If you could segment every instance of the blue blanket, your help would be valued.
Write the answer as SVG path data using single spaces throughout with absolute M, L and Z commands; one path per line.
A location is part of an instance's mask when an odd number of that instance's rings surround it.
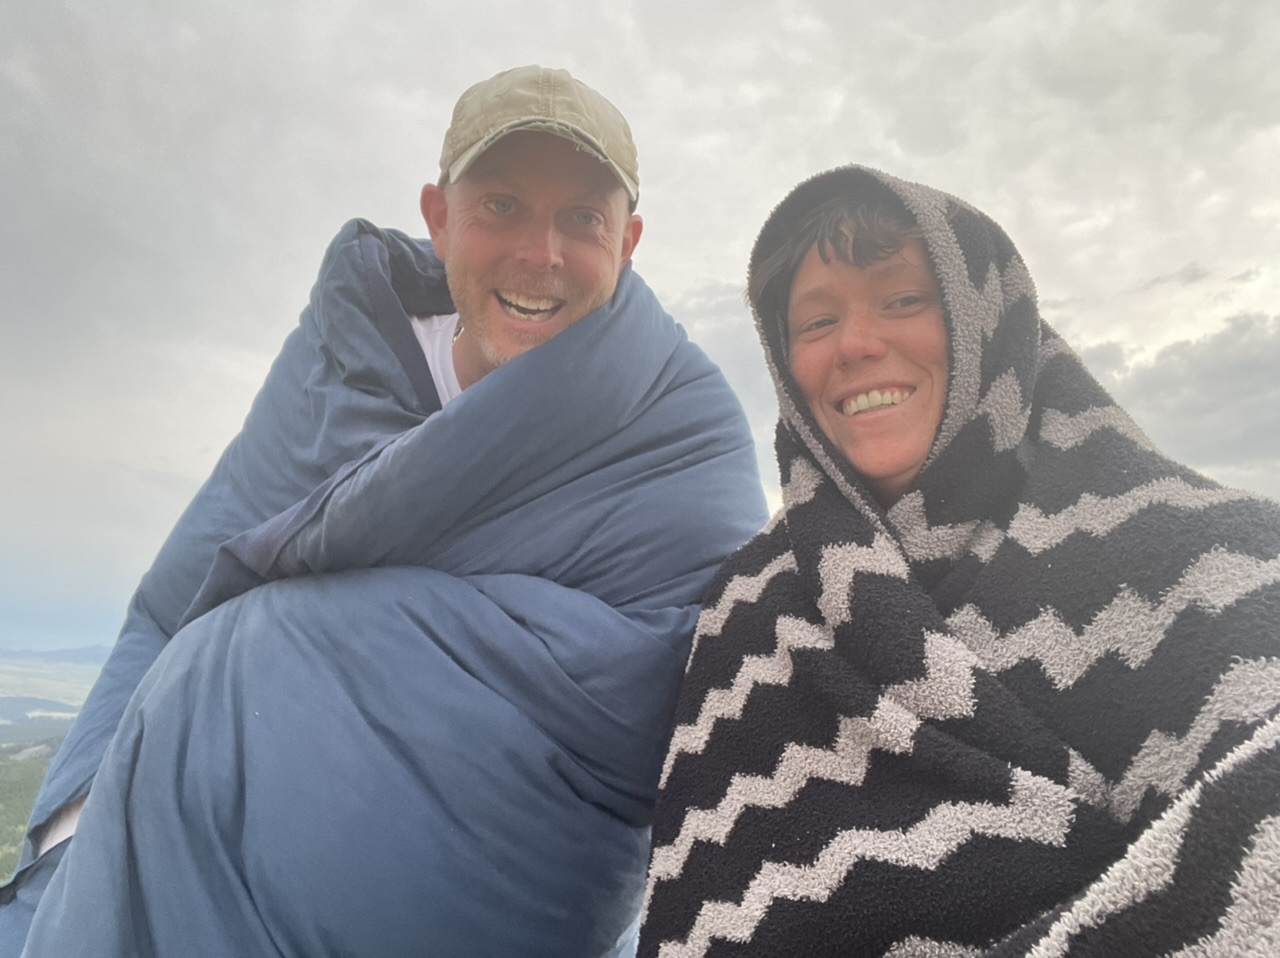
M 242 432 L 175 531 L 139 591 L 105 692 L 49 781 L 33 822 L 89 785 L 95 740 L 110 737 L 111 707 L 152 648 L 163 649 L 138 685 L 100 766 L 84 816 L 33 923 L 27 955 L 603 955 L 614 950 L 639 909 L 653 800 L 674 701 L 702 591 L 721 560 L 761 525 L 764 510 L 744 417 L 721 375 L 662 310 L 643 282 L 628 269 L 613 300 L 557 338 L 498 369 L 438 413 L 404 315 L 448 308 L 441 271 L 428 246 L 356 221 L 334 240 L 301 328 L 288 342 Z

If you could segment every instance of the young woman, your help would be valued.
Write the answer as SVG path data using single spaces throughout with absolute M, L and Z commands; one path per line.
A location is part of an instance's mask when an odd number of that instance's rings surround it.
M 646 956 L 1242 955 L 1280 952 L 1280 507 L 1219 485 L 1162 456 L 1038 315 L 1032 282 L 1012 243 L 991 219 L 945 194 L 861 167 L 825 172 L 795 188 L 767 220 L 752 253 L 748 294 L 780 400 L 777 446 L 785 506 L 772 523 L 724 565 L 703 610 L 664 773 L 640 953 Z

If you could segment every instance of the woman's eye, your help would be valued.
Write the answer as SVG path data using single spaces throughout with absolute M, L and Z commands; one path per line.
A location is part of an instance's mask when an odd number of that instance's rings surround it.
M 828 327 L 834 323 L 834 318 L 829 316 L 821 316 L 797 322 L 794 326 L 794 336 L 802 336 L 812 333 L 816 333 Z
M 922 297 L 914 294 L 899 297 L 890 302 L 890 308 L 902 309 L 909 308 L 920 304 L 924 301 Z

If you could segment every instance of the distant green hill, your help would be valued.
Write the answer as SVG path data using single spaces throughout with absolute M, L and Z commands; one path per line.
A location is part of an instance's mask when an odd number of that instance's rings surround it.
M 58 737 L 39 742 L 27 741 L 20 745 L 0 746 L 0 877 L 6 878 L 12 873 L 20 856 L 30 810 L 49 764 L 49 760 L 62 739 Z M 28 757 L 18 757 L 24 753 L 35 753 Z
M 71 726 L 100 670 L 92 650 L 71 650 L 73 652 L 47 657 L 27 652 L 10 659 L 14 653 L 0 653 L 0 881 L 9 876 L 19 859 L 31 808 L 48 767 L 49 761 Z
M 70 731 L 72 720 L 47 719 L 49 720 L 34 720 L 27 722 L 0 725 L 0 748 L 9 747 L 20 749 L 33 743 L 53 739 L 59 741 Z
M 79 712 L 79 706 L 45 698 L 28 696 L 0 695 L 0 722 L 21 722 L 42 717 L 73 717 Z
M 107 646 L 87 646 L 82 648 L 45 650 L 19 649 L 0 648 L 0 659 L 13 659 L 37 662 L 88 665 L 100 667 L 106 662 L 111 652 L 111 648 Z
M 45 699 L 72 706 L 75 711 L 82 705 L 100 671 L 100 666 L 86 663 L 50 662 L 37 659 L 11 659 L 0 656 L 0 697 L 27 697 Z
M 79 706 L 41 697 L 0 695 L 0 745 L 22 745 L 54 738 L 60 739 L 67 734 L 79 710 Z

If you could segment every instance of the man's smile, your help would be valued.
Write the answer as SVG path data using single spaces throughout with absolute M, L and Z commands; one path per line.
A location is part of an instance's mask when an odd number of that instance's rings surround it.
M 546 320 L 563 305 L 563 300 L 550 299 L 526 296 L 510 290 L 495 290 L 494 295 L 505 310 L 520 318 L 534 320 Z

